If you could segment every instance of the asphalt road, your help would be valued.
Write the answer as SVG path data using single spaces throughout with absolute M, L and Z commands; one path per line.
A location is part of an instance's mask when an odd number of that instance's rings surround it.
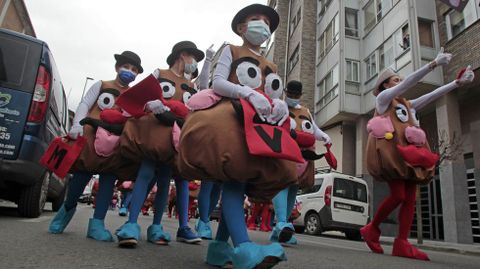
M 48 225 L 54 213 L 47 210 L 40 218 L 32 219 L 25 219 L 19 218 L 11 204 L 0 202 L 0 268 L 127 268 L 131 269 L 150 268 L 213 268 L 204 263 L 208 242 L 204 241 L 199 245 L 190 245 L 173 241 L 169 246 L 156 246 L 145 241 L 146 229 L 151 222 L 153 216 L 141 216 L 139 222 L 142 228 L 142 240 L 136 249 L 126 249 L 118 248 L 116 243 L 97 242 L 85 237 L 89 216 L 90 218 L 94 210 L 81 203 L 74 218 L 63 234 L 59 235 L 52 235 L 47 232 Z M 480 268 L 480 257 L 445 252 L 427 251 L 432 261 L 425 262 L 390 256 L 391 246 L 383 246 L 387 254 L 381 255 L 371 253 L 362 242 L 349 241 L 339 237 L 297 235 L 300 245 L 293 247 L 285 247 L 288 261 L 280 263 L 276 268 L 384 268 L 392 269 L 397 268 Z M 107 226 L 112 232 L 125 222 L 126 218 L 118 216 L 117 211 L 109 211 L 107 218 Z M 175 237 L 177 225 L 176 219 L 170 219 L 165 216 L 163 223 L 165 228 Z M 253 241 L 266 244 L 268 240 L 268 234 L 261 232 L 250 232 L 250 236 Z M 190 225 L 193 229 L 195 220 L 191 220 Z

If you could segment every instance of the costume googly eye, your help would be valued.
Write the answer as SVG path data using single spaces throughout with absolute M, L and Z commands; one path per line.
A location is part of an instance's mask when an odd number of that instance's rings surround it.
M 261 86 L 262 82 L 262 77 L 260 68 L 254 64 L 250 62 L 243 62 L 238 65 L 236 70 L 236 74 L 241 85 L 249 86 L 250 88 L 255 89 Z
M 282 81 L 279 75 L 275 73 L 270 73 L 270 74 L 266 76 L 265 81 L 265 87 L 264 85 L 265 92 L 270 98 L 275 99 L 280 98 L 282 94 L 283 84 L 282 86 Z
M 163 91 L 163 97 L 167 99 L 168 99 L 172 98 L 175 94 L 176 89 L 175 88 L 172 83 L 165 81 L 161 82 L 160 81 L 160 85 Z
M 98 106 L 101 110 L 110 109 L 115 105 L 115 97 L 114 95 L 110 93 L 105 92 L 100 94 L 97 100 L 97 104 Z
M 420 126 L 420 122 L 417 114 L 415 109 L 411 108 L 410 111 L 410 112 L 412 116 L 413 121 L 415 126 L 419 127 Z
M 397 104 L 396 109 L 396 115 L 399 120 L 404 123 L 406 123 L 409 119 L 408 111 L 406 107 L 402 104 Z
M 290 116 L 290 129 L 296 129 L 297 125 L 296 121 L 292 118 Z
M 183 95 L 183 103 L 185 103 L 185 105 L 188 101 L 192 96 L 193 95 L 189 92 L 184 92 Z
M 302 123 L 302 127 L 301 125 L 302 131 L 303 131 L 307 133 L 313 134 L 314 133 L 313 126 L 311 122 L 307 120 L 303 120 Z

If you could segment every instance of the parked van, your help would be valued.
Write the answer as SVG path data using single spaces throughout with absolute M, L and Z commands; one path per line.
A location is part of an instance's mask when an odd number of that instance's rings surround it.
M 359 232 L 360 228 L 367 224 L 369 216 L 369 197 L 367 185 L 363 179 L 335 172 L 327 171 L 320 171 L 315 174 L 315 182 L 313 187 L 309 190 L 297 196 L 297 200 L 300 210 L 300 216 L 293 221 L 296 231 L 304 231 L 308 234 L 316 235 L 323 232 L 332 230 L 344 232 L 348 239 L 357 240 L 361 238 Z
M 52 202 L 52 210 L 58 210 L 63 202 L 65 191 L 64 181 L 51 174 L 43 167 L 38 162 L 52 140 L 57 136 L 64 136 L 69 127 L 68 108 L 64 89 L 51 52 L 46 43 L 35 38 L 5 29 L 0 29 L 0 198 L 12 201 L 18 204 L 19 215 L 26 217 L 38 217 L 41 213 L 47 200 Z

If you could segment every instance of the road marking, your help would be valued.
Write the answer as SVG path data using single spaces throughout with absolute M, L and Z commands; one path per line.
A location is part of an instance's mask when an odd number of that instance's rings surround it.
M 51 219 L 51 216 L 41 216 L 41 217 L 30 219 L 23 219 L 19 220 L 22 222 L 33 223 L 38 223 Z

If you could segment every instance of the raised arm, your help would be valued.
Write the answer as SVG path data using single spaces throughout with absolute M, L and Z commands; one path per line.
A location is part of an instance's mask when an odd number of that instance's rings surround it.
M 213 44 L 207 49 L 206 54 L 206 58 L 196 83 L 200 91 L 208 88 L 209 74 L 211 65 L 215 52 L 212 48 Z

